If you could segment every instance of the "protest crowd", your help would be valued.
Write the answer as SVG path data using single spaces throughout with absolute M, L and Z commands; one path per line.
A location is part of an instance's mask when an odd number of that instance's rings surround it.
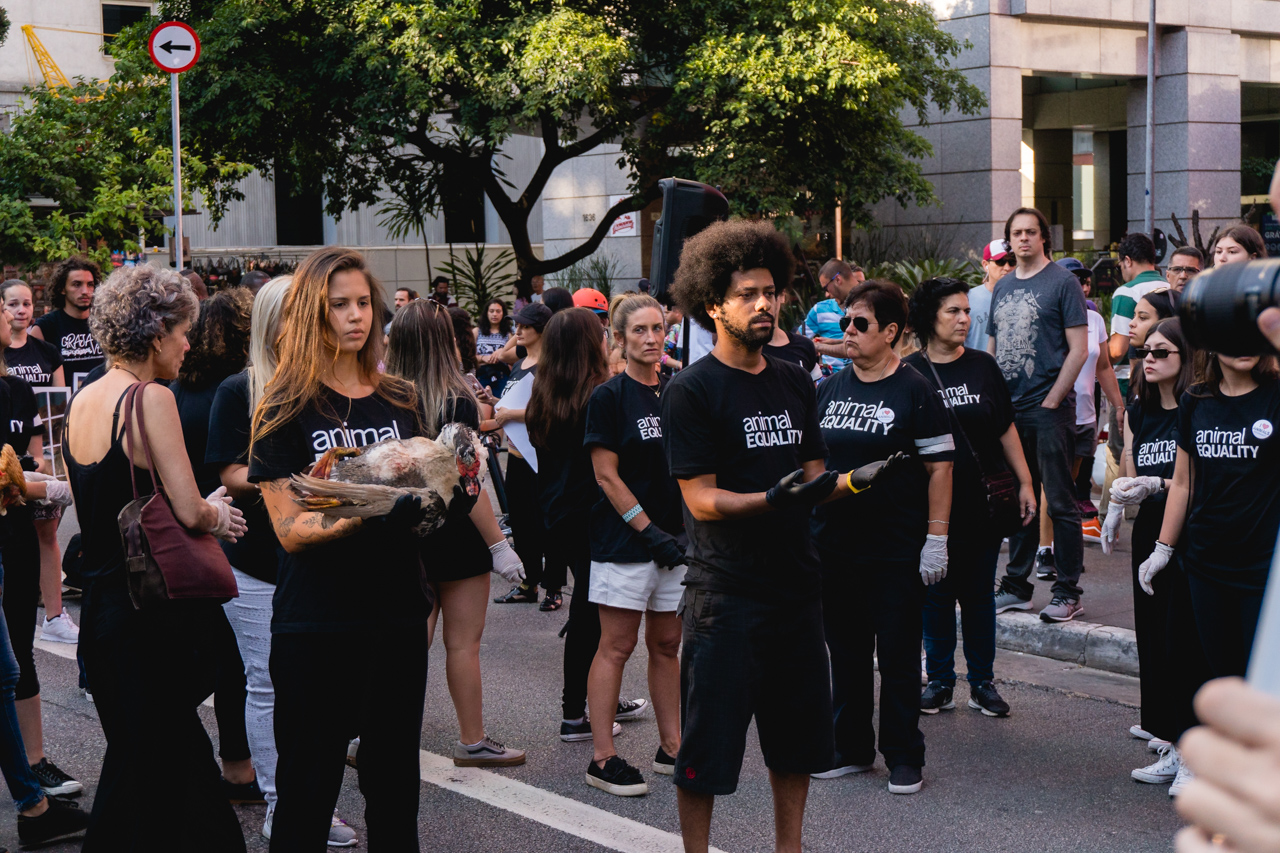
M 1194 349 L 1178 315 L 1180 294 L 1202 269 L 1266 257 L 1259 234 L 1245 224 L 1223 230 L 1209 254 L 1183 247 L 1162 262 L 1146 234 L 1127 234 L 1116 251 L 1121 278 L 1106 319 L 1091 300 L 1092 272 L 1072 257 L 1053 262 L 1048 220 L 1035 208 L 1018 208 L 982 254 L 983 284 L 933 277 L 910 290 L 834 258 L 817 271 L 825 296 L 784 329 L 780 304 L 797 270 L 793 248 L 770 223 L 716 222 L 686 241 L 669 292 L 605 294 L 522 282 L 513 303 L 489 300 L 478 326 L 439 276 L 425 298 L 405 287 L 388 296 L 358 251 L 329 246 L 311 253 L 292 274 L 208 292 L 198 275 L 142 264 L 103 273 L 81 256 L 53 270 L 50 312 L 35 318 L 31 286 L 16 278 L 1 285 L 5 444 L 12 448 L 26 495 L 0 516 L 4 582 L 0 629 L 0 768 L 13 796 L 24 846 L 82 835 L 84 851 L 244 851 L 236 804 L 265 804 L 271 850 L 419 850 L 419 752 L 431 646 L 439 631 L 458 733 L 451 757 L 457 767 L 514 767 L 552 743 L 504 745 L 501 721 L 484 714 L 480 648 L 489 607 L 568 612 L 562 660 L 529 664 L 564 668 L 558 740 L 582 746 L 582 783 L 614 796 L 642 796 L 664 776 L 676 786 L 684 849 L 708 851 L 715 798 L 735 793 L 753 720 L 773 790 L 777 850 L 799 851 L 808 789 L 884 765 L 891 795 L 927 792 L 924 716 L 956 710 L 997 718 L 1017 712 L 998 690 L 997 613 L 1031 610 L 1046 624 L 1077 620 L 1089 604 L 1086 540 L 1106 551 L 1128 538 L 1142 700 L 1127 736 L 1150 742 L 1150 764 L 1112 769 L 1139 782 L 1166 786 L 1188 820 L 1180 850 L 1216 850 L 1224 832 L 1239 850 L 1280 849 L 1280 814 L 1263 790 L 1280 790 L 1280 705 L 1231 679 L 1246 674 L 1280 521 L 1280 366 L 1274 356 L 1235 357 Z M 108 746 L 92 796 L 42 731 L 35 636 L 77 646 L 81 688 L 92 701 Z M 394 484 L 422 445 L 457 447 L 457 471 L 391 495 L 377 514 L 346 514 L 300 485 L 361 463 L 372 489 Z M 220 592 L 190 571 L 194 591 L 147 589 L 142 564 L 176 547 L 191 566 L 230 564 Z M 63 609 L 59 520 L 73 508 L 81 621 Z M 70 387 L 57 460 L 47 450 L 34 388 Z M 365 803 L 363 839 L 335 811 L 347 764 L 355 766 Z M 622 696 L 623 675 L 643 636 L 649 696 Z M 639 745 L 614 738 L 653 707 L 658 741 Z M 219 754 L 196 708 L 213 695 Z M 696 361 L 685 344 L 695 332 L 712 344 Z M 1032 610 L 1036 583 L 1052 586 L 1048 605 Z M 148 543 L 121 533 L 137 517 Z M 1261 321 L 1276 342 L 1279 311 Z M 957 677 L 958 620 L 966 685 Z M 1107 478 L 1091 480 L 1101 451 Z

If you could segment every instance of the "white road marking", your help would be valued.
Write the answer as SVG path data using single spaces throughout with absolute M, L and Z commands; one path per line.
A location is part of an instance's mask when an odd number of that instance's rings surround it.
M 680 836 L 480 768 L 459 768 L 454 766 L 452 760 L 426 751 L 420 751 L 421 780 L 441 787 L 621 853 L 680 853 L 683 849 Z M 724 853 L 712 847 L 712 853 Z

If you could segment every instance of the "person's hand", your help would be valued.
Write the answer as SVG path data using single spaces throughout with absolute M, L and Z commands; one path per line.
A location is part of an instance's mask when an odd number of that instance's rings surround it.
M 801 468 L 784 477 L 766 492 L 766 502 L 775 509 L 783 509 L 797 507 L 812 507 L 828 497 L 836 488 L 839 476 L 838 472 L 824 471 L 807 483 L 802 481 L 804 473 Z
M 522 561 L 505 538 L 503 540 L 489 547 L 492 558 L 492 571 L 497 573 L 508 582 L 522 582 L 525 578 L 525 571 Z
M 638 534 L 644 542 L 654 561 L 659 567 L 669 569 L 686 562 L 685 550 L 678 545 L 677 539 L 651 522 Z
M 225 486 L 221 486 L 204 499 L 219 512 L 216 524 L 209 532 L 216 538 L 230 542 L 236 542 L 248 529 L 241 510 L 232 506 L 232 499 Z
M 1119 533 L 1124 513 L 1124 506 L 1114 501 L 1109 505 L 1107 514 L 1101 530 L 1101 547 L 1105 555 L 1111 554 L 1119 539 Z
M 1173 548 L 1167 544 L 1157 541 L 1153 553 L 1139 566 L 1139 586 L 1149 595 L 1155 595 L 1152 583 L 1156 575 L 1166 567 L 1173 555 Z
M 1280 849 L 1280 766 L 1280 700 L 1248 686 L 1240 678 L 1224 678 L 1208 682 L 1195 697 L 1195 710 L 1203 725 L 1187 732 L 1178 744 L 1182 759 L 1195 775 L 1174 802 L 1180 815 L 1194 825 L 1181 831 L 1177 838 L 1177 853 L 1220 853 L 1223 849 L 1240 853 L 1271 853 Z M 1224 844 L 1215 843 L 1212 838 L 1220 835 Z
M 1163 490 L 1164 483 L 1162 478 L 1151 476 L 1130 477 L 1117 477 L 1112 484 L 1110 495 L 1110 500 L 1123 506 L 1135 506 L 1141 504 L 1143 500 Z
M 479 495 L 473 496 L 468 494 L 464 488 L 460 485 L 454 485 L 452 498 L 448 506 L 448 515 L 456 517 L 467 517 L 478 501 Z
M 490 386 L 485 386 L 482 391 L 477 394 L 478 401 L 482 404 L 491 406 L 495 406 L 498 402 L 498 398 L 493 395 L 492 390 Z
M 1031 484 L 1028 482 L 1020 484 L 1019 488 L 1018 501 L 1022 526 L 1028 526 L 1037 516 L 1037 504 L 1035 492 Z
M 1259 329 L 1267 338 L 1272 346 L 1280 350 L 1280 309 L 1272 307 L 1265 310 L 1259 315 L 1258 322 Z M 1273 192 L 1280 191 L 1280 162 L 1278 162 L 1276 176 L 1273 180 L 1272 188 Z M 1272 196 L 1277 199 L 1280 204 L 1280 196 Z
M 947 536 L 943 535 L 928 534 L 920 556 L 919 572 L 925 585 L 933 585 L 946 577 L 948 565 Z
M 885 471 L 895 466 L 906 458 L 904 453 L 898 452 L 886 459 L 861 466 L 850 473 L 847 482 L 855 491 L 859 492 L 870 487 L 875 479 Z
M 406 493 L 397 498 L 392 508 L 386 515 L 363 519 L 362 525 L 379 535 L 394 534 L 402 534 L 419 525 L 425 518 L 427 510 L 422 505 L 421 497 Z

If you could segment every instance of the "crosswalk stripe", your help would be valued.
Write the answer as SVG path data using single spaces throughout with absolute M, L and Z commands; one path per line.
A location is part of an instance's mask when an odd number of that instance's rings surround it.
M 680 853 L 683 849 L 680 836 L 483 769 L 455 767 L 451 759 L 424 751 L 420 751 L 420 770 L 423 781 L 471 798 L 621 853 Z M 712 847 L 710 853 L 724 853 Z

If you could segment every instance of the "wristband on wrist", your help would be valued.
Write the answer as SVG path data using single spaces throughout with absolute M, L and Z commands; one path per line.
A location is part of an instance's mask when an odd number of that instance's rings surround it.
M 644 508 L 638 503 L 623 514 L 622 519 L 624 523 L 628 523 L 642 513 Z
M 859 488 L 854 486 L 852 482 L 852 474 L 855 472 L 851 470 L 845 476 L 845 485 L 853 494 L 857 494 L 870 488 L 870 485 Z

